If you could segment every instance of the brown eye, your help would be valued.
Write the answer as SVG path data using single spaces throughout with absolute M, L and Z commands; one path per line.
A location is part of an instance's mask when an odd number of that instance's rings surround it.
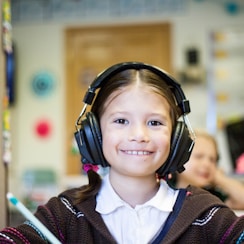
M 128 124 L 128 121 L 124 119 L 118 119 L 114 121 L 116 122 L 114 123 L 123 124 Z
M 148 124 L 151 126 L 157 126 L 162 125 L 162 123 L 158 121 L 150 121 Z

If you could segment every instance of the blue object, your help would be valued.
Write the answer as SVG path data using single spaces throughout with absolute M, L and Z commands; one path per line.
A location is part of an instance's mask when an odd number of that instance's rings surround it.
M 227 3 L 226 4 L 226 9 L 228 13 L 233 14 L 234 14 L 238 13 L 239 9 L 239 7 L 237 3 L 233 2 L 229 2 Z
M 8 94 L 9 104 L 13 104 L 15 99 L 15 64 L 14 51 L 10 53 L 7 53 L 6 51 L 6 86 Z
M 39 96 L 45 96 L 50 94 L 54 88 L 54 79 L 52 75 L 50 73 L 46 72 L 40 72 L 35 75 L 32 81 L 32 88 L 35 94 Z

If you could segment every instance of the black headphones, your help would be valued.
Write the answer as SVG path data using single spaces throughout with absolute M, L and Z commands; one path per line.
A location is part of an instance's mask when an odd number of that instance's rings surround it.
M 190 107 L 189 102 L 186 98 L 179 84 L 166 72 L 154 66 L 139 62 L 123 62 L 110 67 L 97 76 L 88 89 L 83 100 L 84 104 L 85 104 L 76 123 L 76 128 L 75 137 L 81 156 L 82 156 L 81 161 L 84 164 L 89 164 L 100 165 L 104 167 L 110 166 L 104 157 L 102 150 L 102 136 L 99 124 L 95 115 L 91 112 L 86 112 L 87 105 L 91 105 L 96 94 L 95 92 L 98 88 L 102 88 L 103 84 L 109 80 L 112 77 L 122 71 L 130 69 L 140 70 L 141 69 L 146 69 L 156 74 L 163 79 L 171 89 L 178 107 L 180 108 L 183 116 L 183 121 L 178 121 L 172 134 L 170 152 L 168 158 L 164 164 L 155 172 L 161 177 L 167 176 L 169 174 L 177 171 L 180 172 L 184 170 L 184 164 L 188 161 L 194 145 L 194 139 L 191 138 L 191 133 L 194 137 L 194 133 L 186 119 L 187 115 L 190 111 Z

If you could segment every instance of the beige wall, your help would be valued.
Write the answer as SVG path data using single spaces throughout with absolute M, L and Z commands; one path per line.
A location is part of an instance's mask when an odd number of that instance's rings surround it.
M 2 146 L 0 148 L 1 161 L 0 159 L 0 217 L 0 229 L 1 229 L 5 226 L 6 226 L 7 213 L 6 202 L 6 198 L 5 185 L 6 181 L 5 168 L 2 161 Z M 0 54 L 0 101 L 1 99 L 0 116 L 1 120 L 0 127 L 1 135 L 0 144 L 2 145 L 2 106 L 4 87 L 5 78 L 4 76 L 5 72 L 4 71 L 4 56 L 2 51 Z M 2 26 L 2 0 L 0 0 L 0 18 L 1 28 Z M 2 49 L 2 37 L 1 35 L 0 41 L 1 51 Z

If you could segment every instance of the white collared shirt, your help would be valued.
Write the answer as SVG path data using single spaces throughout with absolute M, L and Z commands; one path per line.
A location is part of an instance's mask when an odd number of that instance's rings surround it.
M 137 206 L 133 208 L 119 197 L 113 189 L 109 180 L 109 173 L 103 179 L 102 186 L 96 200 L 97 202 L 96 211 L 100 213 L 104 221 L 110 232 L 119 244 L 143 244 L 150 243 L 157 235 L 162 228 L 168 216 L 172 210 L 178 195 L 179 190 L 174 190 L 168 186 L 165 181 L 161 181 L 159 189 L 155 196 L 145 203 Z

